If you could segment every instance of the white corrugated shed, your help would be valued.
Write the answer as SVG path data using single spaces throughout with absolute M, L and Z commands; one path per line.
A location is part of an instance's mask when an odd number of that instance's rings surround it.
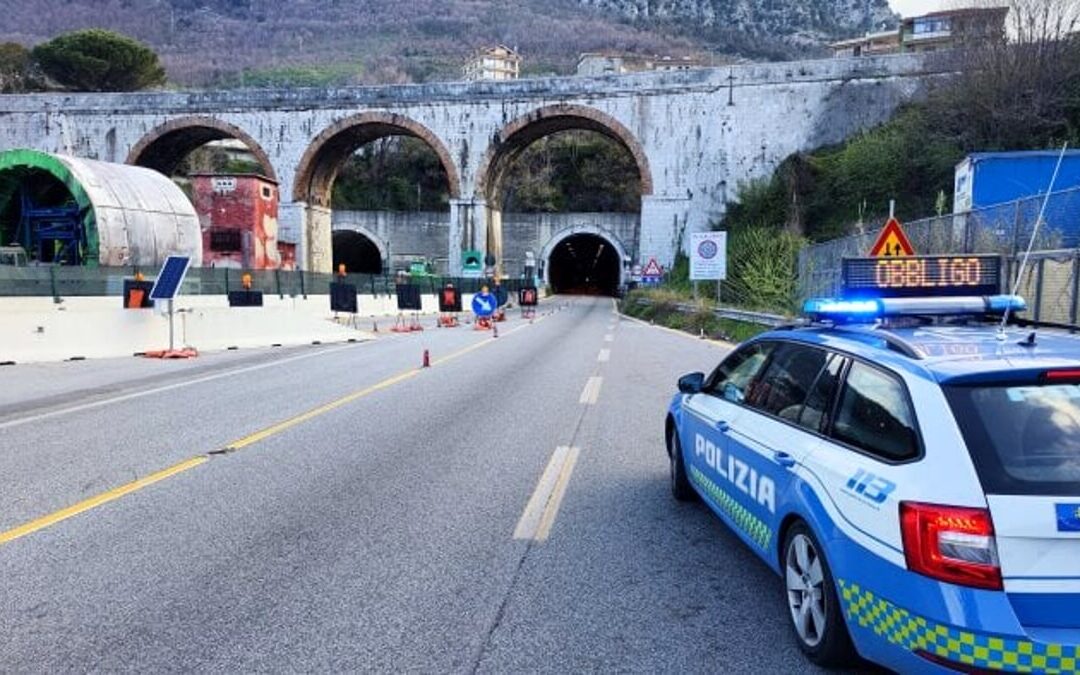
M 202 266 L 202 238 L 198 217 L 191 202 L 178 186 L 167 177 L 155 171 L 141 167 L 104 162 L 63 155 L 54 155 L 72 174 L 86 192 L 93 208 L 99 241 L 99 261 L 102 266 L 151 266 L 159 264 L 169 255 L 183 255 L 191 257 L 193 266 Z

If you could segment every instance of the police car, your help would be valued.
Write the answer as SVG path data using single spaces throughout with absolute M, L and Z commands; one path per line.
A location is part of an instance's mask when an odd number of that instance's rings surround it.
M 740 345 L 709 374 L 694 373 L 681 378 L 665 424 L 674 498 L 702 500 L 781 577 L 795 638 L 808 659 L 823 666 L 849 665 L 857 655 L 900 672 L 1080 672 L 1080 336 L 1015 318 L 1025 301 L 1001 294 L 1000 263 L 995 257 L 844 260 L 845 293 L 838 299 L 807 302 L 808 324 L 768 332 Z

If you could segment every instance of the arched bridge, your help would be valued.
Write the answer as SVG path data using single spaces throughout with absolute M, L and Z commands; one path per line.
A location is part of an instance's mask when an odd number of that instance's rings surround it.
M 331 270 L 332 223 L 330 194 L 338 169 L 361 144 L 395 134 L 419 138 L 433 150 L 447 174 L 451 203 L 437 243 L 416 244 L 436 249 L 424 253 L 447 260 L 450 273 L 460 273 L 462 250 L 487 250 L 503 260 L 515 260 L 525 249 L 553 256 L 573 228 L 608 240 L 626 268 L 648 255 L 670 264 L 688 232 L 703 229 L 722 212 L 740 182 L 767 175 L 791 152 L 834 142 L 887 119 L 898 105 L 918 93 L 932 71 L 918 56 L 823 60 L 587 78 L 577 77 L 356 88 L 102 94 L 52 94 L 0 97 L 0 149 L 23 147 L 149 167 L 169 174 L 190 151 L 214 139 L 237 139 L 250 149 L 267 175 L 280 182 L 282 199 L 280 239 L 297 244 L 300 266 L 323 273 Z M 627 226 L 567 223 L 537 227 L 536 241 L 511 242 L 515 228 L 504 225 L 499 188 L 510 162 L 533 141 L 566 129 L 592 130 L 611 138 L 631 154 L 640 176 L 640 219 Z

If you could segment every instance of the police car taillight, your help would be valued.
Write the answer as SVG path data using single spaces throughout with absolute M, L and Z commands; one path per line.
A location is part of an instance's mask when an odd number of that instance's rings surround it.
M 901 502 L 900 507 L 901 530 L 907 564 L 910 570 L 938 580 L 966 586 L 1000 591 L 1003 587 L 990 512 L 984 509 L 946 506 L 913 502 Z
M 1051 370 L 1043 373 L 1041 379 L 1046 382 L 1061 383 L 1075 383 L 1080 382 L 1080 369 L 1060 369 L 1058 370 Z

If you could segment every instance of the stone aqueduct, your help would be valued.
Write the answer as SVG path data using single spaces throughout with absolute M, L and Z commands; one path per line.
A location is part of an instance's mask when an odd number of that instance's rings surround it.
M 487 250 L 503 260 L 504 237 L 499 184 L 511 160 L 535 140 L 565 129 L 593 130 L 614 139 L 633 156 L 640 174 L 641 208 L 634 232 L 609 232 L 599 225 L 578 225 L 607 239 L 627 266 L 652 254 L 668 265 L 688 232 L 703 229 L 722 212 L 740 182 L 767 175 L 791 152 L 838 141 L 886 119 L 898 105 L 918 94 L 933 71 L 915 55 L 737 66 L 728 68 L 584 78 L 580 77 L 359 88 L 105 94 L 55 94 L 0 97 L 0 149 L 24 147 L 150 167 L 169 174 L 190 151 L 209 141 L 232 138 L 242 141 L 281 187 L 281 239 L 297 243 L 299 265 L 311 271 L 331 271 L 331 189 L 343 161 L 363 144 L 392 134 L 421 138 L 436 153 L 448 176 L 451 201 L 443 242 L 429 242 L 431 256 L 447 259 L 450 273 L 460 273 L 462 249 Z M 544 238 L 527 244 L 541 255 L 570 232 L 545 230 Z

